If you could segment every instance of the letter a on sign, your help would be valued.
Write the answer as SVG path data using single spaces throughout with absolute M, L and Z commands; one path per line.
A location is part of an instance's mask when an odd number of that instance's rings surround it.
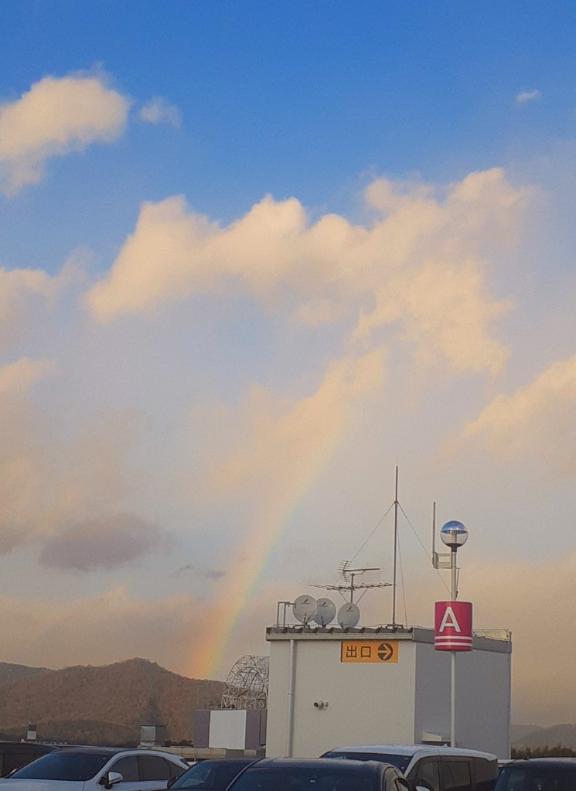
M 443 633 L 447 626 L 451 626 L 456 632 L 461 633 L 461 628 L 457 620 L 453 610 L 452 606 L 448 606 L 445 611 L 439 628 L 439 632 Z
M 472 651 L 473 636 L 472 627 L 472 603 L 460 601 L 444 601 L 435 603 L 435 650 L 452 651 Z

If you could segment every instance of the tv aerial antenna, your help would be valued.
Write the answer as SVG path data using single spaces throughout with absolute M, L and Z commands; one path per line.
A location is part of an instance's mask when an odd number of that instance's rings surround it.
M 370 572 L 380 571 L 380 567 L 373 567 L 353 568 L 350 561 L 344 561 L 340 566 L 339 571 L 343 579 L 342 583 L 330 585 L 314 585 L 313 587 L 321 588 L 328 591 L 336 591 L 346 600 L 351 604 L 355 603 L 355 598 L 358 591 L 363 591 L 357 601 L 361 600 L 368 590 L 377 588 L 390 587 L 392 583 L 383 582 L 369 583 L 357 582 L 356 578 Z
M 344 600 L 351 604 L 356 604 L 355 599 L 358 591 L 362 591 L 360 597 L 357 601 L 361 600 L 369 590 L 376 588 L 390 588 L 391 582 L 356 582 L 356 577 L 360 577 L 370 571 L 380 571 L 380 569 L 375 567 L 365 568 L 352 568 L 349 560 L 345 560 L 340 567 L 340 573 L 343 577 L 343 581 L 335 585 L 313 585 L 314 588 L 321 588 L 325 590 L 335 591 L 341 595 Z
M 391 583 L 381 582 L 370 583 L 357 581 L 357 577 L 362 577 L 365 573 L 380 571 L 380 567 L 352 567 L 351 561 L 344 561 L 338 569 L 342 578 L 342 583 L 327 585 L 317 585 L 313 586 L 329 591 L 334 591 L 340 594 L 345 602 L 338 611 L 338 622 L 342 628 L 354 628 L 360 620 L 360 612 L 358 603 L 369 590 L 378 588 L 389 587 Z M 355 600 L 359 591 L 361 591 L 360 596 Z

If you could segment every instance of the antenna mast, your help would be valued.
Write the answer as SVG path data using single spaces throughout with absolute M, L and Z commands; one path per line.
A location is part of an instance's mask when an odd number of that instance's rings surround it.
M 365 568 L 350 568 L 349 561 L 345 561 L 342 567 L 341 573 L 344 579 L 344 584 L 326 585 L 313 585 L 313 587 L 320 588 L 330 591 L 335 591 L 341 594 L 345 599 L 349 597 L 349 604 L 355 604 L 354 595 L 356 591 L 361 590 L 365 591 L 376 588 L 390 587 L 390 583 L 383 582 L 375 583 L 357 583 L 355 580 L 356 577 L 365 573 L 379 571 L 380 569 L 375 567 Z
M 395 471 L 395 488 L 394 511 L 394 536 L 393 559 L 393 591 L 392 614 L 392 626 L 394 630 L 396 627 L 396 606 L 397 584 L 397 560 L 398 538 L 398 510 L 399 506 L 398 493 L 398 467 L 396 464 Z

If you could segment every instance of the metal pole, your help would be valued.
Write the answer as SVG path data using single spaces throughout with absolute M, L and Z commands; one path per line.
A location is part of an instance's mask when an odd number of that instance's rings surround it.
M 434 500 L 433 504 L 432 527 L 432 556 L 434 568 L 436 561 L 436 503 Z
M 451 651 L 451 700 L 450 723 L 450 743 L 451 747 L 456 747 L 456 651 Z M 457 587 L 457 546 L 451 546 L 451 597 L 452 601 L 456 600 L 458 594 Z
M 296 641 L 292 638 L 289 643 L 289 675 L 288 698 L 288 721 L 287 744 L 287 757 L 292 757 L 293 753 L 293 738 L 294 704 L 294 700 L 296 652 Z
M 451 709 L 450 744 L 451 747 L 456 747 L 456 652 L 452 651 L 451 654 Z
M 394 537 L 393 560 L 393 595 L 392 618 L 392 627 L 396 628 L 396 607 L 397 585 L 397 557 L 398 535 L 398 508 L 399 504 L 398 497 L 398 465 L 395 468 L 395 489 L 394 512 Z

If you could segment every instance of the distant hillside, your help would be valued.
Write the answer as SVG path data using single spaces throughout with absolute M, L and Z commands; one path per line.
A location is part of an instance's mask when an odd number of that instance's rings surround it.
M 74 720 L 60 722 L 56 721 L 46 721 L 41 724 L 40 739 L 66 744 L 96 745 L 103 746 L 138 746 L 140 734 L 138 727 L 124 726 L 106 722 Z M 0 740 L 21 740 L 23 731 L 22 726 L 0 732 Z
M 46 668 L 40 667 L 32 667 L 23 665 L 0 662 L 0 686 L 9 683 L 41 674 L 54 672 Z
M 84 743 L 118 743 L 131 742 L 138 738 L 140 724 L 166 724 L 169 738 L 173 740 L 192 739 L 193 710 L 212 707 L 219 703 L 223 688 L 223 682 L 191 679 L 168 671 L 156 664 L 143 659 L 133 659 L 106 666 L 79 666 L 53 671 L 30 668 L 12 681 L 3 684 L 0 665 L 0 732 L 21 735 L 29 721 L 38 725 L 38 737 Z
M 534 724 L 511 724 L 510 737 L 512 745 L 519 744 L 523 744 L 522 740 L 543 729 L 542 727 Z
M 512 740 L 515 747 L 528 747 L 532 748 L 561 746 L 576 749 L 576 725 L 570 724 L 562 724 L 533 730 L 531 733 L 524 734 Z

